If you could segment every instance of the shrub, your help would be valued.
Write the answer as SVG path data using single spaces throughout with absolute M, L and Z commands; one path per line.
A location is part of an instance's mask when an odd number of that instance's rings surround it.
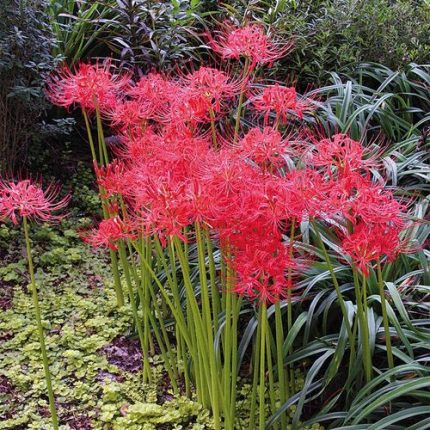
M 5 0 L 0 3 L 0 122 L 2 126 L 0 132 L 0 169 L 13 169 L 19 157 L 25 157 L 27 147 L 35 135 L 43 131 L 45 127 L 40 121 L 43 114 L 49 105 L 46 102 L 43 91 L 44 76 L 54 65 L 54 59 L 51 54 L 54 43 L 48 24 L 48 18 L 45 12 L 46 2 L 42 0 L 21 1 L 17 0 Z
M 277 69 L 272 72 L 284 76 L 292 73 L 303 81 L 318 84 L 325 83 L 329 77 L 327 72 L 350 68 L 361 62 L 376 62 L 397 69 L 412 61 L 418 63 L 427 63 L 430 59 L 430 45 L 428 38 L 430 27 L 430 6 L 426 1 L 380 0 L 305 0 L 299 1 L 269 2 L 260 7 L 248 4 L 245 9 L 237 3 L 228 7 L 229 14 L 238 15 L 251 14 L 258 19 L 271 24 L 287 36 L 295 36 L 296 51 Z

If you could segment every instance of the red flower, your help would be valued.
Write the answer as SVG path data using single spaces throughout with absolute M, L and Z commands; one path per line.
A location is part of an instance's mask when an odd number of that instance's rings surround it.
M 287 153 L 289 148 L 289 144 L 288 140 L 283 140 L 281 134 L 276 130 L 270 127 L 265 127 L 261 130 L 260 128 L 252 128 L 239 142 L 239 149 L 248 157 L 261 166 L 273 165 L 273 166 L 278 167 L 285 163 L 284 157 Z
M 331 173 L 334 166 L 340 175 L 346 176 L 355 171 L 368 171 L 371 167 L 375 166 L 375 158 L 370 156 L 370 151 L 364 147 L 361 143 L 352 139 L 348 136 L 344 134 L 336 134 L 329 138 L 321 139 L 314 143 L 314 147 L 307 153 L 308 162 L 313 165 L 327 167 L 327 171 Z
M 61 189 L 52 182 L 44 191 L 39 184 L 33 183 L 29 180 L 22 180 L 17 182 L 0 181 L 0 222 L 8 218 L 15 224 L 18 224 L 18 217 L 27 217 L 35 221 L 52 222 L 61 220 L 63 216 L 52 214 L 55 212 L 64 208 L 70 200 L 70 196 L 63 197 L 55 202 Z
M 209 108 L 213 109 L 215 112 L 219 112 L 221 108 L 221 102 L 226 99 L 234 97 L 240 91 L 240 84 L 237 82 L 232 82 L 227 74 L 219 70 L 208 67 L 200 67 L 200 69 L 184 77 L 182 80 L 188 94 L 198 98 L 201 97 L 207 102 Z
M 271 64 L 277 59 L 285 55 L 291 48 L 291 43 L 283 44 L 276 43 L 265 34 L 262 26 L 253 24 L 240 28 L 233 27 L 229 24 L 224 24 L 224 29 L 218 33 L 217 37 L 214 40 L 209 34 L 209 43 L 212 49 L 225 59 L 238 59 L 241 57 L 245 57 L 249 59 L 251 68 L 255 67 L 256 64 Z
M 130 185 L 127 181 L 126 173 L 128 170 L 124 162 L 119 160 L 115 160 L 104 167 L 99 167 L 95 161 L 94 164 L 94 170 L 96 174 L 98 184 L 102 187 L 104 195 L 102 196 L 106 198 L 116 194 L 124 195 L 129 189 Z
M 136 237 L 129 224 L 124 223 L 119 217 L 113 217 L 101 221 L 97 229 L 93 229 L 85 232 L 81 232 L 80 237 L 87 243 L 94 247 L 106 247 L 116 251 L 118 249 L 117 242 L 124 239 L 132 239 Z
M 74 104 L 78 104 L 84 109 L 88 111 L 92 111 L 99 107 L 103 111 L 113 109 L 124 90 L 128 88 L 130 77 L 126 74 L 116 74 L 112 72 L 111 62 L 108 60 L 101 63 L 90 64 L 80 63 L 76 68 L 73 72 L 65 65 L 48 79 L 47 93 L 49 98 L 53 104 L 69 108 Z
M 148 112 L 153 112 L 153 119 L 159 119 L 168 112 L 171 103 L 177 99 L 177 93 L 179 90 L 179 86 L 173 81 L 158 73 L 149 73 L 148 75 L 144 76 L 132 87 L 128 90 L 127 94 L 134 100 L 142 105 L 144 110 Z
M 288 173 L 285 178 L 286 182 L 284 186 L 287 187 L 288 192 L 287 194 L 289 211 L 297 221 L 319 216 L 325 216 L 332 211 L 332 207 L 329 201 L 326 201 L 328 192 L 330 188 L 330 183 L 326 182 L 323 176 L 311 169 L 303 169 L 299 170 L 294 170 Z
M 137 101 L 132 100 L 118 103 L 111 112 L 106 112 L 106 116 L 111 120 L 112 127 L 119 128 L 119 130 L 131 132 L 136 128 L 144 129 L 148 120 L 154 116 L 154 112 L 151 106 L 147 104 L 143 104 Z
M 400 240 L 400 232 L 399 228 L 382 224 L 372 224 L 360 223 L 354 228 L 354 232 L 345 236 L 342 242 L 342 250 L 352 258 L 354 264 L 362 271 L 366 277 L 369 273 L 369 265 L 379 259 L 385 256 L 391 261 L 395 259 L 399 253 L 407 252 L 407 247 L 405 241 Z
M 288 282 L 287 272 L 295 273 L 299 265 L 298 260 L 290 257 L 290 250 L 281 240 L 281 235 L 272 233 L 255 225 L 253 229 L 237 232 L 237 234 L 223 239 L 228 242 L 232 256 L 228 262 L 235 271 L 237 278 L 234 285 L 235 292 L 252 300 L 256 299 L 261 302 L 274 303 L 286 297 L 291 287 Z
M 310 102 L 305 100 L 300 99 L 294 87 L 285 87 L 278 84 L 268 86 L 259 94 L 252 97 L 252 104 L 257 111 L 264 114 L 265 123 L 267 123 L 269 118 L 270 113 L 274 112 L 276 116 L 275 124 L 279 121 L 286 123 L 288 114 L 294 114 L 300 118 L 303 118 L 303 112 L 311 107 Z

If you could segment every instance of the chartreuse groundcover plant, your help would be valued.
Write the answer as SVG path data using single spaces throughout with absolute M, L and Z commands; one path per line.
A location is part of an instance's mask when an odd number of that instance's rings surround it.
M 329 392 L 314 420 L 358 424 L 379 406 L 393 407 L 391 401 L 401 395 L 417 396 L 421 401 L 414 413 L 421 416 L 428 405 L 424 391 L 430 379 L 415 359 L 411 341 L 420 343 L 419 352 L 430 338 L 425 320 L 415 329 L 392 281 L 407 273 L 398 273 L 396 262 L 402 258 L 411 271 L 426 260 L 420 249 L 428 234 L 422 219 L 426 204 L 406 197 L 386 185 L 381 150 L 375 145 L 365 146 L 345 133 L 324 134 L 316 121 L 322 101 L 298 94 L 294 87 L 264 79 L 264 69 L 289 52 L 291 45 L 268 36 L 261 26 L 250 24 L 238 28 L 227 24 L 208 37 L 208 45 L 223 59 L 224 68 L 203 66 L 169 76 L 153 72 L 136 80 L 107 61 L 62 68 L 49 79 L 47 92 L 53 103 L 64 107 L 79 106 L 83 111 L 104 217 L 95 228 L 79 233 L 92 246 L 108 248 L 111 257 L 117 307 L 130 306 L 141 349 L 143 383 L 151 383 L 154 375 L 150 357 L 159 349 L 173 392 L 193 397 L 211 412 L 215 430 L 240 428 L 242 386 L 248 386 L 247 428 L 303 428 L 304 407 Z M 315 359 L 302 385 L 297 380 L 298 361 Z M 118 136 L 119 144 L 110 151 L 104 138 L 108 127 Z M 334 335 L 329 329 L 330 308 L 340 311 Z M 311 290 L 318 283 L 329 286 L 330 296 Z M 403 372 L 414 372 L 418 380 L 404 383 Z M 400 314 L 410 333 L 402 327 L 396 314 Z M 322 328 L 311 327 L 322 316 Z M 369 394 L 370 404 L 358 403 Z M 341 410 L 355 410 L 356 416 Z
M 30 283 L 35 318 L 36 320 L 46 383 L 53 428 L 57 430 L 59 425 L 54 396 L 45 341 L 44 329 L 42 323 L 42 318 L 38 296 L 38 291 L 35 278 L 32 254 L 31 253 L 31 244 L 29 236 L 29 221 L 36 221 L 53 222 L 62 218 L 54 213 L 65 207 L 69 200 L 68 196 L 57 200 L 59 189 L 54 184 L 50 184 L 44 191 L 40 184 L 27 180 L 22 180 L 17 182 L 12 182 L 0 181 L 0 220 L 10 219 L 15 225 L 22 221 L 25 238 L 26 248 L 26 254 L 30 279 Z

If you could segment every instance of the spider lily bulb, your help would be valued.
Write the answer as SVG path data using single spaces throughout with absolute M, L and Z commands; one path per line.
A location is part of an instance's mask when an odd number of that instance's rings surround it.
M 11 181 L 0 180 L 0 222 L 9 219 L 15 224 L 18 224 L 20 218 L 25 217 L 34 221 L 53 222 L 61 220 L 64 216 L 53 213 L 64 208 L 70 200 L 70 196 L 66 196 L 58 200 L 60 189 L 55 183 L 50 183 L 44 191 L 41 185 L 30 180 L 22 180 L 17 182 Z

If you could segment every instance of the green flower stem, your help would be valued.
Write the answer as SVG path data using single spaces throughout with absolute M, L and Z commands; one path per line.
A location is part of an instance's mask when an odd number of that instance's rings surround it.
M 209 230 L 205 228 L 204 233 L 206 241 L 206 246 L 208 255 L 209 273 L 211 290 L 212 306 L 213 312 L 214 332 L 216 333 L 218 329 L 218 319 L 221 305 L 220 300 L 220 296 L 216 282 L 216 269 L 213 248 L 212 239 L 211 241 Z
M 335 272 L 328 253 L 323 240 L 319 231 L 317 224 L 313 221 L 312 223 L 315 231 L 318 244 L 321 249 L 323 253 L 324 257 L 326 263 L 333 282 L 342 314 L 344 323 L 346 328 L 349 340 L 351 352 L 351 356 L 355 356 L 355 341 L 350 324 L 346 307 L 340 288 Z
M 288 269 L 287 282 L 288 287 L 287 292 L 287 323 L 288 333 L 290 333 L 292 329 L 293 323 L 293 317 L 292 294 L 291 290 L 292 286 L 292 272 L 291 268 Z M 293 257 L 294 248 L 295 232 L 295 221 L 293 220 L 290 231 L 289 250 L 289 255 L 291 261 Z M 291 388 L 293 393 L 297 392 L 296 391 L 295 377 L 294 366 L 290 364 L 289 371 L 289 379 L 291 383 Z M 288 353 L 291 354 L 293 353 L 293 349 L 292 345 L 289 349 Z
M 142 293 L 140 298 L 143 310 L 144 348 L 145 346 L 144 358 L 146 370 L 146 374 L 148 382 L 152 382 L 152 378 L 148 354 L 152 338 L 150 327 L 151 301 L 150 293 L 149 291 L 151 279 L 144 266 L 141 261 L 140 266 L 141 278 L 139 291 Z M 143 254 L 149 263 L 151 260 L 151 242 L 150 238 L 144 238 L 143 235 L 140 239 Z
M 99 147 L 100 155 L 100 159 L 103 160 L 102 165 L 106 165 L 109 163 L 109 159 L 106 144 L 104 135 L 103 126 L 101 119 L 100 106 L 99 108 L 98 103 L 95 103 L 96 107 L 96 118 L 97 130 Z
M 174 237 L 173 239 L 181 267 L 182 271 L 185 290 L 189 307 L 189 310 L 193 320 L 196 337 L 196 349 L 197 357 L 200 361 L 202 369 L 206 375 L 204 382 L 204 389 L 205 397 L 210 399 L 212 409 L 215 405 L 214 415 L 219 412 L 218 407 L 219 398 L 215 399 L 213 396 L 213 384 L 212 375 L 213 363 L 209 365 L 209 369 L 205 364 L 209 358 L 212 361 L 214 357 L 211 358 L 211 347 L 208 343 L 207 334 L 207 329 L 205 325 L 195 296 L 195 292 L 190 277 L 188 257 L 186 256 L 180 240 L 178 237 Z M 216 430 L 220 430 L 220 421 L 218 416 L 218 420 L 214 420 Z M 205 299 L 203 296 L 202 298 L 203 302 Z M 213 343 L 212 345 L 212 352 L 213 350 Z
M 388 315 L 387 311 L 385 294 L 384 287 L 384 282 L 382 272 L 381 263 L 378 258 L 377 265 L 377 275 L 378 279 L 379 291 L 381 302 L 383 321 L 385 336 L 385 340 L 387 351 L 387 356 L 389 369 L 392 369 L 394 366 L 394 360 L 392 351 L 391 336 L 390 332 Z
M 171 381 L 173 390 L 176 394 L 179 392 L 177 384 L 178 375 L 176 363 L 173 354 L 173 352 L 164 323 L 158 302 L 155 294 L 150 283 L 147 284 L 148 289 L 144 290 L 141 289 L 142 279 L 147 280 L 149 277 L 147 271 L 143 271 L 140 281 L 136 272 L 135 278 L 135 282 L 138 287 L 137 291 L 144 311 L 144 319 L 147 318 L 152 328 L 161 351 L 161 353 Z M 142 246 L 141 260 L 144 258 L 149 266 L 151 259 L 150 254 L 151 250 L 150 246 Z M 154 312 L 152 312 L 149 306 L 148 300 L 151 301 L 154 308 Z M 155 320 L 154 313 L 158 316 L 159 326 Z M 144 329 L 144 342 L 146 337 L 145 336 L 145 326 Z M 149 295 L 148 299 L 144 296 Z M 135 273 L 133 269 L 131 273 Z M 145 345 L 148 345 L 148 340 Z
M 114 281 L 114 288 L 116 296 L 117 305 L 118 309 L 124 305 L 124 297 L 122 289 L 121 282 L 118 269 L 118 262 L 116 253 L 112 250 L 109 250 Z M 98 162 L 96 154 L 90 125 L 89 121 L 88 116 L 84 108 L 82 111 L 84 118 L 89 142 L 93 161 L 98 164 L 103 164 L 101 158 Z M 105 220 L 108 216 L 106 209 L 102 190 L 99 186 L 99 195 L 102 202 L 102 207 Z
M 233 293 L 226 291 L 225 310 L 225 317 L 224 336 L 223 353 L 224 357 L 223 380 L 223 391 L 225 396 L 225 400 L 226 404 L 231 404 L 231 390 L 232 384 L 236 384 L 232 377 L 231 367 L 232 363 L 231 359 L 232 353 L 232 342 L 231 344 L 232 328 L 231 324 L 232 322 L 232 303 Z M 228 414 L 231 420 L 235 416 L 231 414 L 231 408 L 227 408 L 230 410 Z
M 208 283 L 207 282 L 207 278 L 205 246 L 205 240 L 201 230 L 200 224 L 196 221 L 195 226 L 197 245 L 199 270 L 201 291 L 203 322 L 206 326 L 207 339 L 208 345 L 209 362 L 211 382 L 212 397 L 212 411 L 214 416 L 215 426 L 217 426 L 217 422 L 221 420 L 220 408 L 219 405 L 223 403 L 223 394 L 220 388 L 219 377 L 219 368 L 217 365 L 217 359 L 214 347 L 214 337 L 212 319 L 212 313 L 210 304 Z
M 212 136 L 212 140 L 213 146 L 216 150 L 218 148 L 217 137 L 216 133 L 215 118 L 215 114 L 213 109 L 209 107 L 210 123 Z
M 32 296 L 36 319 L 41 350 L 48 395 L 52 422 L 54 430 L 59 430 L 59 422 L 55 404 L 55 400 L 53 391 L 48 359 L 44 336 L 44 331 L 42 323 L 41 312 L 38 298 L 37 287 L 35 280 L 33 262 L 31 254 L 31 248 L 29 236 L 29 229 L 27 217 L 23 215 L 23 223 L 25 236 L 28 265 L 31 283 Z
M 248 76 L 249 68 L 250 60 L 249 62 L 249 57 L 246 57 L 243 72 L 243 81 L 239 98 L 235 125 L 233 142 L 236 143 L 238 139 L 240 124 L 241 117 L 244 110 L 243 104 L 244 102 L 246 86 Z
M 276 348 L 277 366 L 279 389 L 279 396 L 280 404 L 283 405 L 287 400 L 290 397 L 289 392 L 288 381 L 286 377 L 289 372 L 285 372 L 284 365 L 283 351 L 284 333 L 282 319 L 282 312 L 279 300 L 275 304 L 275 326 Z M 287 416 L 284 412 L 281 417 L 281 428 L 283 429 L 287 427 Z
M 130 300 L 131 307 L 139 339 L 143 357 L 144 357 L 145 353 L 145 345 L 144 334 L 142 329 L 142 325 L 140 319 L 138 315 L 137 307 L 134 295 L 132 283 L 124 244 L 121 242 L 118 247 L 119 251 L 120 260 L 122 265 Z M 143 359 L 142 364 L 143 371 L 145 371 L 145 364 Z
M 258 318 L 257 331 L 254 343 L 252 358 L 253 370 L 252 388 L 251 395 L 251 403 L 249 423 L 249 429 L 255 429 L 256 411 L 257 397 L 259 374 L 260 348 L 261 342 L 261 325 L 262 314 L 260 309 L 258 313 Z
M 265 421 L 266 417 L 265 410 L 265 376 L 266 364 L 265 360 L 267 329 L 267 307 L 265 303 L 261 303 L 260 308 L 260 312 L 261 316 L 260 321 L 261 326 L 260 341 L 259 379 L 259 430 L 265 430 Z
M 236 295 L 232 293 L 232 328 L 231 332 L 232 332 L 231 342 L 232 340 L 231 373 L 232 382 L 231 387 L 230 403 L 231 413 L 230 411 L 232 425 L 234 426 L 236 407 L 237 385 L 237 377 L 238 371 L 237 367 L 238 363 L 238 323 L 241 306 L 241 298 Z
M 276 393 L 275 389 L 273 369 L 272 356 L 272 350 L 271 343 L 272 337 L 270 327 L 268 323 L 267 325 L 266 346 L 267 370 L 269 385 L 269 394 L 271 413 L 274 413 L 276 409 Z M 278 424 L 277 422 L 274 429 L 278 429 Z
M 363 357 L 363 364 L 365 375 L 366 384 L 371 381 L 372 375 L 372 369 L 369 339 L 368 326 L 368 322 L 365 318 L 365 312 L 363 308 L 362 296 L 360 288 L 362 288 L 359 283 L 357 270 L 353 268 L 354 283 L 356 299 L 357 307 L 357 311 L 359 322 L 361 335 L 360 335 L 362 347 Z
M 92 156 L 92 161 L 98 163 L 98 162 L 95 150 L 94 143 L 87 113 L 86 112 L 83 108 L 82 111 L 85 123 L 88 136 L 88 139 Z

